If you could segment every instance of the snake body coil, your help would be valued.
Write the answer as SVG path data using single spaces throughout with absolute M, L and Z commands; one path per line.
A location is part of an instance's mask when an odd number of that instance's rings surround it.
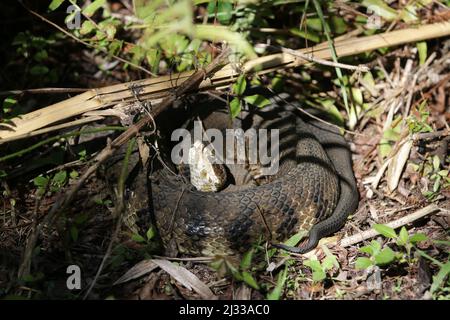
M 280 130 L 280 173 L 261 185 L 249 185 L 221 192 L 201 192 L 162 169 L 152 175 L 152 192 L 154 215 L 158 229 L 165 244 L 174 243 L 179 252 L 195 255 L 229 255 L 248 250 L 254 242 L 261 238 L 271 239 L 272 242 L 281 242 L 301 230 L 309 231 L 308 240 L 296 248 L 284 248 L 303 253 L 315 248 L 320 238 L 336 231 L 342 227 L 348 215 L 356 209 L 358 202 L 358 195 L 352 170 L 350 154 L 347 144 L 343 137 L 333 129 L 318 122 L 305 122 L 285 100 L 272 97 L 272 105 L 259 110 L 245 113 L 240 119 L 242 127 L 276 128 Z M 209 108 L 202 107 L 197 116 L 202 118 L 207 126 L 222 129 L 229 124 L 227 111 L 216 106 Z

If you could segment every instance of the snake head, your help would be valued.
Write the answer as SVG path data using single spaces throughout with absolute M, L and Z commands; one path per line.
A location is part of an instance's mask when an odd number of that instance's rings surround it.
M 197 139 L 189 150 L 189 163 L 191 182 L 197 190 L 205 192 L 216 192 L 221 190 L 224 186 L 227 178 L 226 171 L 223 165 L 217 163 L 213 147 L 207 146 L 202 142 Z

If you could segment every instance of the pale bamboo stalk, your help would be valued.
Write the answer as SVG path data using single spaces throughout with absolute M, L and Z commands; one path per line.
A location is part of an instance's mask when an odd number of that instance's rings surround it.
M 0 131 L 0 144 L 9 141 L 25 137 L 29 133 L 47 126 L 82 114 L 86 112 L 102 108 L 122 102 L 130 101 L 134 99 L 131 87 L 139 88 L 139 95 L 141 99 L 153 100 L 166 97 L 170 90 L 180 85 L 192 75 L 193 71 L 186 72 L 114 85 L 96 89 L 92 89 L 84 93 L 52 105 L 12 119 L 10 123 L 16 130 L 6 129 Z M 450 22 L 437 23 L 383 33 L 377 35 L 339 40 L 335 42 L 335 47 L 338 57 L 354 55 L 384 47 L 396 46 L 410 42 L 421 41 L 450 35 Z M 206 89 L 225 86 L 233 82 L 242 72 L 262 74 L 273 72 L 281 68 L 289 68 L 298 66 L 309 62 L 286 53 L 279 53 L 258 58 L 247 62 L 243 65 L 242 70 L 234 70 L 231 65 L 226 65 L 212 77 L 204 80 L 200 85 L 199 89 Z M 319 59 L 331 59 L 331 53 L 327 44 L 323 43 L 310 48 L 298 50 L 302 54 L 312 55 Z

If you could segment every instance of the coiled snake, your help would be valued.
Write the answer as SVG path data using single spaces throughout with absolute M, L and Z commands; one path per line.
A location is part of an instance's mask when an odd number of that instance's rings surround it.
M 270 105 L 261 109 L 251 106 L 238 117 L 237 121 L 242 129 L 255 128 L 279 129 L 280 167 L 277 175 L 255 179 L 242 179 L 242 175 L 253 171 L 246 165 L 244 174 L 231 174 L 227 189 L 217 192 L 204 192 L 196 190 L 188 181 L 172 174 L 166 169 L 158 170 L 151 175 L 154 219 L 164 243 L 175 245 L 179 252 L 195 255 L 209 256 L 214 255 L 232 255 L 249 249 L 254 242 L 261 238 L 269 239 L 273 242 L 281 242 L 302 229 L 308 231 L 308 238 L 296 248 L 285 248 L 302 254 L 316 247 L 319 239 L 340 229 L 345 222 L 348 215 L 356 210 L 358 203 L 358 193 L 352 169 L 350 153 L 345 139 L 333 128 L 317 121 L 305 122 L 295 108 L 295 103 L 286 103 L 287 95 L 283 98 L 272 96 Z M 192 119 L 201 119 L 206 129 L 212 127 L 222 130 L 230 127 L 231 123 L 226 105 L 217 99 L 192 111 Z M 240 172 L 242 166 L 236 170 L 226 167 L 229 175 L 231 171 Z

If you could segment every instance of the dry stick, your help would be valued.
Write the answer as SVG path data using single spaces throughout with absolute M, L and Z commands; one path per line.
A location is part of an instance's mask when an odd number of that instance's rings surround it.
M 355 71 L 364 72 L 368 72 L 369 70 L 368 66 L 360 65 L 356 66 L 327 60 L 318 58 L 316 58 L 311 54 L 306 54 L 299 51 L 283 47 L 275 47 L 278 48 L 283 52 L 299 58 L 301 58 L 308 61 L 317 63 L 323 65 L 342 68 L 342 69 L 346 69 Z
M 419 133 L 413 134 L 412 138 L 416 141 L 419 140 L 425 140 L 432 139 L 444 136 L 448 136 L 450 135 L 450 131 L 448 130 L 441 130 L 439 131 L 423 133 Z
M 84 92 L 90 90 L 87 88 L 37 88 L 35 89 L 14 90 L 0 91 L 0 96 L 9 95 L 34 94 L 48 94 L 69 93 L 75 93 Z
M 394 229 L 396 229 L 419 219 L 427 215 L 442 210 L 435 204 L 431 204 L 408 215 L 388 223 L 386 225 Z M 374 237 L 380 234 L 375 229 L 370 229 L 346 238 L 342 239 L 338 244 L 342 247 L 347 247 L 366 240 Z
M 302 254 L 290 253 L 290 256 L 295 256 L 305 258 L 310 258 L 314 256 L 318 251 L 321 245 L 337 243 L 342 247 L 348 247 L 379 235 L 377 231 L 373 229 L 370 229 L 354 235 L 341 240 L 329 241 L 336 237 L 323 238 L 316 249 L 306 253 Z M 417 220 L 429 214 L 439 211 L 444 211 L 435 204 L 431 204 L 413 213 L 388 223 L 386 225 L 394 229 L 398 228 L 405 225 Z

